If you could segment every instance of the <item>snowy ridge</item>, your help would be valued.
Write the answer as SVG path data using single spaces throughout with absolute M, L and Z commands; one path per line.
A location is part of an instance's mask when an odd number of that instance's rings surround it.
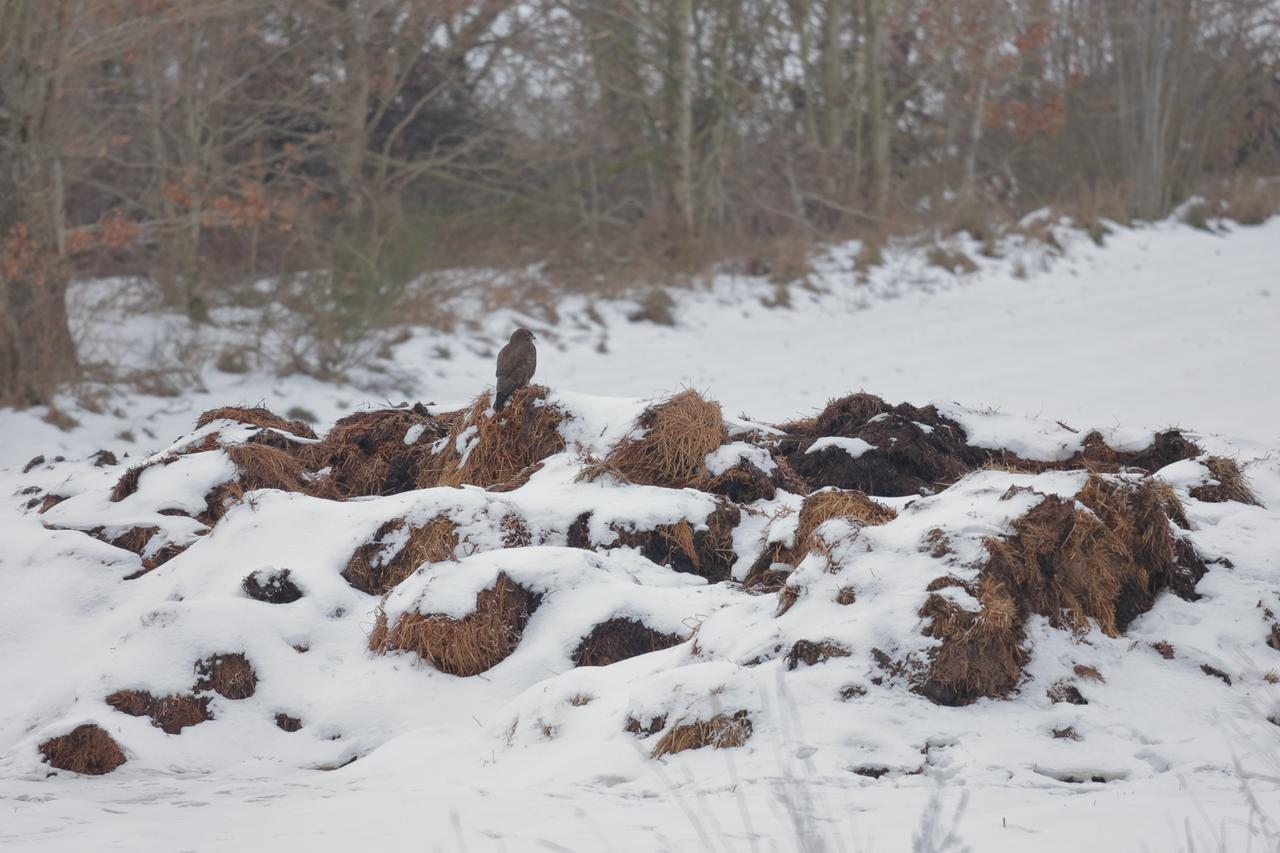
M 801 756 L 815 787 L 827 791 L 935 783 L 1050 795 L 1233 772 L 1233 751 L 1203 732 L 1212 720 L 1243 743 L 1275 739 L 1280 656 L 1266 641 L 1278 611 L 1280 463 L 1262 447 L 1201 437 L 1205 450 L 1154 471 L 1116 475 L 1115 482 L 1166 482 L 1185 507 L 1187 530 L 1169 521 L 1169 535 L 1188 541 L 1209 565 L 1191 601 L 1165 591 L 1118 636 L 1066 630 L 1033 613 L 1025 626 L 1026 666 L 1010 695 L 945 708 L 917 692 L 919 674 L 939 645 L 921 609 L 940 575 L 958 579 L 935 593 L 966 612 L 985 607 L 965 586 L 981 580 L 990 539 L 1008 539 L 1028 513 L 1052 496 L 1072 503 L 1091 479 L 1084 470 L 978 469 L 929 494 L 882 496 L 877 501 L 890 520 L 827 519 L 800 541 L 807 497 L 786 490 L 736 506 L 730 571 L 702 576 L 662 548 L 657 531 L 680 525 L 708 537 L 727 500 L 703 491 L 580 478 L 585 462 L 643 434 L 632 427 L 643 403 L 559 393 L 566 445 L 511 491 L 435 487 L 343 501 L 271 489 L 243 493 L 219 517 L 199 519 L 209 492 L 239 475 L 228 451 L 271 429 L 220 422 L 176 441 L 137 477 L 137 490 L 115 502 L 110 493 L 128 466 L 65 460 L 6 475 L 32 492 L 13 496 L 6 520 L 4 643 L 10 659 L 0 722 L 0 791 L 93 790 L 92 778 L 51 772 L 38 747 L 85 724 L 98 725 L 122 746 L 126 761 L 106 778 L 128 791 L 173 774 L 217 780 L 256 776 L 304 788 L 403 784 L 407 766 L 429 764 L 453 785 L 491 787 L 485 768 L 496 768 L 519 789 L 578 792 L 600 810 L 620 809 L 649 789 L 653 762 L 686 773 L 697 791 L 725 784 L 726 760 L 750 788 L 777 774 L 778 755 Z M 370 635 L 408 615 L 465 622 L 501 575 L 537 598 L 508 653 L 478 676 L 449 675 L 411 651 L 371 648 Z M 443 516 L 458 537 L 453 552 L 415 566 L 384 598 L 355 588 L 343 574 L 353 555 L 396 518 L 405 525 L 382 540 L 386 557 L 408 549 L 412 531 Z M 1084 434 L 952 405 L 939 409 L 976 447 L 1014 449 L 1020 459 L 1060 462 L 1086 449 Z M 103 701 L 119 690 L 205 697 L 210 718 L 170 734 Z M 630 620 L 669 638 L 664 647 L 601 666 L 575 666 L 585 640 L 610 620 Z M 795 437 L 758 430 L 707 455 L 707 470 L 777 467 Z M 251 663 L 257 687 L 247 699 L 199 690 L 194 663 L 240 653 Z M 1215 482 L 1209 455 L 1235 457 L 1262 505 L 1199 500 L 1191 491 Z M 723 718 L 727 749 L 695 748 L 664 755 L 675 731 Z M 246 579 L 278 577 L 285 568 L 300 597 L 278 605 L 248 596 Z M 940 441 L 956 427 L 899 414 L 870 418 L 865 429 L 901 421 L 904 434 Z M 743 582 L 780 547 L 785 584 L 755 587 Z M 158 530 L 138 553 L 107 543 L 137 526 Z M 1137 432 L 1112 431 L 1113 449 L 1139 452 Z M 1066 683 L 1088 704 L 1055 701 L 1046 691 Z M 538 837 L 578 838 L 578 830 L 541 823 Z M 899 465 L 874 446 L 853 462 Z M 150 571 L 157 544 L 182 546 Z M 40 513 L 35 505 L 46 492 L 64 499 Z M 523 525 L 518 543 L 504 524 L 514 517 Z M 278 714 L 301 723 L 295 732 L 280 727 Z

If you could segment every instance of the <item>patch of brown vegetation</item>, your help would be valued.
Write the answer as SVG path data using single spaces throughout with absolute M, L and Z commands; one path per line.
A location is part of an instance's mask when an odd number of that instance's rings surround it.
M 303 594 L 291 578 L 291 572 L 288 568 L 267 573 L 257 572 L 246 576 L 242 582 L 242 588 L 248 597 L 261 602 L 273 604 L 287 604 L 302 598 Z
M 47 494 L 39 503 L 38 514 L 42 514 L 66 499 L 64 496 L 53 494 Z
M 167 454 L 152 461 L 138 464 L 127 469 L 114 486 L 109 498 L 113 502 L 120 502 L 137 491 L 138 486 L 141 475 L 151 467 L 166 465 L 180 458 L 178 454 Z
M 499 526 L 502 534 L 503 544 L 505 548 L 527 547 L 533 544 L 533 536 L 523 518 L 514 513 L 508 513 L 501 518 Z
M 458 676 L 471 676 L 487 671 L 504 660 L 516 649 L 528 620 L 540 602 L 540 596 L 530 592 L 502 572 L 497 578 L 493 586 L 478 593 L 474 613 L 459 619 L 439 614 L 422 614 L 414 610 L 404 613 L 389 627 L 384 613 L 379 613 L 375 627 L 370 637 L 370 650 L 383 654 L 401 650 L 413 652 L 436 669 Z
M 1150 609 L 1157 595 L 1166 588 L 1187 599 L 1195 598 L 1194 586 L 1205 570 L 1192 548 L 1173 534 L 1170 519 L 1182 511 L 1169 486 L 1151 478 L 1138 482 L 1092 475 L 1074 501 L 1048 496 L 1014 523 L 1011 537 L 987 539 L 988 562 L 975 585 L 950 578 L 936 580 L 920 615 L 931 620 L 924 633 L 943 641 L 931 652 L 929 673 L 916 688 L 939 704 L 964 704 L 982 696 L 1003 697 L 1016 687 L 1027 659 L 1022 625 L 1031 614 L 1043 615 L 1055 626 L 1082 634 L 1095 624 L 1109 636 L 1118 636 L 1134 618 Z M 980 601 L 978 611 L 969 611 L 936 591 L 952 585 L 962 587 Z
M 146 691 L 130 690 L 120 690 L 106 697 L 106 703 L 117 710 L 132 716 L 147 716 L 155 726 L 170 734 L 179 734 L 183 728 L 213 719 L 208 709 L 209 698 L 190 695 L 172 695 L 156 697 Z
M 1068 726 L 1063 728 L 1056 728 L 1052 729 L 1052 735 L 1054 739 L 1066 739 L 1074 741 L 1078 741 L 1083 740 L 1081 736 L 1073 726 Z
M 207 508 L 199 519 L 211 525 L 221 518 L 245 494 L 256 489 L 273 489 L 322 497 L 334 497 L 327 481 L 318 481 L 308 471 L 304 460 L 293 453 L 263 444 L 239 444 L 222 448 L 239 471 L 235 478 L 214 488 L 206 497 Z
M 388 552 L 392 542 L 407 524 L 403 518 L 391 519 L 378 528 L 372 540 L 358 547 L 341 574 L 353 587 L 370 594 L 381 595 L 393 589 L 424 563 L 456 559 L 455 550 L 459 543 L 456 524 L 445 515 L 436 515 L 423 525 L 410 526 L 406 542 L 394 552 Z
M 1205 674 L 1222 680 L 1226 685 L 1231 686 L 1233 682 L 1230 676 L 1222 670 L 1207 664 L 1202 664 L 1200 668 Z
M 316 434 L 306 422 L 299 420 L 288 420 L 263 407 L 245 407 L 225 406 L 206 411 L 197 418 L 194 428 L 199 429 L 215 420 L 224 419 L 261 428 L 278 430 L 307 439 L 317 439 Z
M 559 427 L 565 417 L 565 412 L 547 401 L 548 389 L 540 384 L 518 388 L 501 412 L 492 412 L 489 392 L 482 393 L 468 409 L 452 420 L 446 440 L 440 452 L 424 462 L 418 476 L 418 487 L 473 485 L 489 488 L 510 483 L 532 466 L 563 450 L 565 446 Z
M 721 502 L 705 519 L 701 526 L 695 526 L 686 518 L 670 524 L 659 524 L 652 530 L 628 530 L 615 525 L 612 529 L 616 536 L 615 542 L 600 547 L 591 539 L 589 531 L 590 513 L 583 513 L 567 530 L 567 546 L 591 550 L 616 547 L 635 547 L 652 562 L 669 567 L 679 572 L 697 574 L 714 583 L 727 579 L 737 556 L 733 548 L 733 531 L 741 519 L 741 511 L 730 503 Z
M 275 716 L 275 724 L 282 730 L 290 733 L 298 731 L 302 728 L 302 723 L 300 719 L 284 713 L 277 713 Z
M 106 731 L 96 724 L 82 724 L 67 734 L 52 738 L 40 744 L 38 748 L 48 763 L 58 769 L 90 775 L 102 775 L 110 772 L 126 762 L 122 748 Z
M 1091 665 L 1077 664 L 1073 666 L 1073 671 L 1077 677 L 1087 680 L 1105 684 L 1105 679 L 1099 670 Z
M 197 692 L 206 692 L 211 690 L 228 699 L 239 700 L 251 697 L 256 691 L 257 677 L 248 659 L 241 652 L 230 654 L 216 654 L 197 662 L 194 666 L 198 679 L 196 685 Z
M 743 746 L 752 734 L 752 724 L 747 711 L 741 710 L 731 714 L 719 714 L 705 721 L 699 720 L 675 726 L 660 739 L 651 753 L 652 758 L 710 746 L 714 748 L 731 748 Z
M 572 656 L 575 666 L 605 666 L 640 655 L 672 647 L 684 641 L 685 637 L 678 634 L 663 633 L 650 628 L 641 621 L 621 616 L 596 625 L 580 642 Z
M 1063 703 L 1078 705 L 1087 705 L 1088 701 L 1082 696 L 1077 687 L 1066 681 L 1057 681 L 1046 690 L 1046 695 L 1054 704 Z
M 647 725 L 643 724 L 640 720 L 634 717 L 628 717 L 624 727 L 626 732 L 641 736 L 658 734 L 665 728 L 667 717 L 664 715 L 660 716 L 652 717 Z
M 904 403 L 893 407 L 873 395 L 860 393 L 834 400 L 816 417 L 782 426 L 788 437 L 780 442 L 780 449 L 796 472 L 814 487 L 833 486 L 889 497 L 930 493 L 949 485 L 988 461 L 990 453 L 968 446 L 963 428 L 938 413 L 934 406 L 919 408 Z M 837 446 L 807 453 L 816 440 L 825 437 L 859 438 L 874 447 L 855 458 Z
M 939 705 L 964 705 L 981 696 L 1002 697 L 1009 695 L 1018 685 L 1029 656 L 1024 646 L 1025 636 L 1017 605 L 1005 586 L 993 576 L 983 574 L 976 587 L 967 584 L 964 589 L 979 600 L 979 611 L 967 610 L 939 591 L 931 592 L 918 614 L 930 620 L 923 634 L 943 641 L 932 651 L 928 672 L 916 689 Z
M 636 421 L 636 434 L 619 442 L 604 459 L 583 469 L 583 478 L 592 479 L 606 472 L 627 483 L 677 488 L 705 483 L 711 479 L 705 468 L 705 457 L 723 444 L 728 436 L 719 404 L 705 399 L 694 390 L 685 390 L 658 404 L 647 408 Z
M 159 532 L 159 528 L 154 526 L 146 527 L 132 527 L 117 535 L 113 538 L 108 539 L 104 536 L 98 537 L 116 547 L 141 555 L 152 537 Z
M 810 553 L 829 553 L 829 546 L 817 533 L 818 529 L 828 521 L 839 519 L 846 521 L 857 531 L 864 527 L 885 524 L 897 517 L 896 511 L 855 490 L 825 488 L 807 495 L 802 503 L 792 546 L 777 543 L 767 546 L 753 565 L 743 583 L 744 588 L 754 591 L 775 591 L 781 588 L 792 570 Z M 785 563 L 785 570 L 774 567 Z
M 329 469 L 328 481 L 335 495 L 341 498 L 395 494 L 436 484 L 423 481 L 423 470 L 427 465 L 432 445 L 446 434 L 455 414 L 433 415 L 420 405 L 409 407 L 356 412 L 341 419 L 325 434 L 324 441 L 306 450 L 309 463 L 315 470 Z M 413 428 L 421 428 L 416 441 L 407 445 L 404 438 Z
M 823 641 L 817 642 L 806 640 L 799 640 L 791 647 L 786 656 L 786 665 L 788 670 L 796 670 L 802 663 L 807 666 L 813 666 L 826 661 L 834 657 L 848 657 L 850 653 L 849 649 L 840 644 L 830 641 Z
M 1216 503 L 1232 501 L 1257 506 L 1262 505 L 1248 483 L 1237 461 L 1226 457 L 1210 456 L 1205 463 L 1214 482 L 1191 488 L 1189 493 L 1192 498 L 1206 502 Z

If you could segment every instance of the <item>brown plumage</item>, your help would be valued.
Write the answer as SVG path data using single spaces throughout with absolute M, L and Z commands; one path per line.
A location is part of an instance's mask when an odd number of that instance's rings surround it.
M 497 384 L 494 411 L 501 411 L 515 390 L 528 384 L 536 370 L 536 349 L 533 342 L 535 336 L 528 329 L 520 328 L 513 333 L 509 341 L 498 354 L 496 374 Z

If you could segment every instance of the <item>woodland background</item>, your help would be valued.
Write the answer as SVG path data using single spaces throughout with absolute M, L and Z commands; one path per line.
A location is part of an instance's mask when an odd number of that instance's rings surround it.
M 136 275 L 154 283 L 156 310 L 180 310 L 198 325 L 217 307 L 259 305 L 263 280 L 296 282 L 293 306 L 333 351 L 402 315 L 406 286 L 428 270 L 541 264 L 559 289 L 608 292 L 642 281 L 672 280 L 719 263 L 786 281 L 822 242 L 859 237 L 874 264 L 876 247 L 893 234 L 964 229 L 981 241 L 1030 210 L 1050 206 L 1101 236 L 1104 220 L 1157 219 L 1179 208 L 1193 225 L 1214 214 L 1258 223 L 1280 206 L 1280 8 L 1274 0 L 411 0 L 0 0 L 0 406 L 38 404 L 80 371 L 67 321 L 66 290 L 73 279 Z M 321 375 L 332 366 L 323 355 L 302 369 Z

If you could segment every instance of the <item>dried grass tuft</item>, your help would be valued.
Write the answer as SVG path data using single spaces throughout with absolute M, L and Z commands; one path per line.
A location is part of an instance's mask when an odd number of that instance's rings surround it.
M 746 710 L 740 710 L 733 714 L 719 714 L 706 721 L 696 721 L 676 726 L 664 735 L 655 746 L 651 754 L 652 758 L 705 747 L 720 748 L 733 748 L 743 746 L 752 734 L 752 724 Z
M 325 482 L 317 481 L 308 473 L 304 460 L 291 452 L 263 444 L 241 444 L 222 447 L 239 471 L 235 478 L 212 489 L 206 496 L 206 509 L 199 520 L 211 525 L 220 519 L 248 492 L 259 489 L 273 489 L 322 497 L 334 497 Z
M 394 651 L 411 651 L 438 670 L 458 676 L 471 676 L 487 671 L 508 657 L 517 647 L 526 624 L 540 602 L 540 596 L 530 592 L 503 573 L 498 575 L 494 586 L 477 594 L 474 613 L 460 619 L 437 614 L 425 615 L 412 610 L 399 617 L 393 625 L 388 626 L 385 614 L 380 612 L 370 639 L 370 650 L 384 654 Z
M 628 483 L 676 488 L 705 485 L 711 479 L 705 468 L 705 457 L 723 444 L 728 436 L 719 404 L 705 399 L 694 390 L 685 390 L 657 405 L 647 408 L 636 421 L 636 434 L 617 444 L 604 460 L 587 466 L 582 475 L 584 479 L 592 479 L 606 472 Z
M 1216 503 L 1231 501 L 1257 506 L 1262 506 L 1249 484 L 1237 462 L 1227 457 L 1213 456 L 1207 459 L 1205 464 L 1215 482 L 1191 488 L 1189 496 L 1201 501 Z
M 106 697 L 106 703 L 117 710 L 132 716 L 147 716 L 155 726 L 170 734 L 179 734 L 183 728 L 213 719 L 208 709 L 209 698 L 190 695 L 172 695 L 156 697 L 146 691 L 122 690 L 113 693 Z
M 605 666 L 640 655 L 672 647 L 684 642 L 685 638 L 677 634 L 662 633 L 648 627 L 643 622 L 630 618 L 613 618 L 595 626 L 587 636 L 582 639 L 572 656 L 575 666 Z
M 380 595 L 388 592 L 412 574 L 421 564 L 456 559 L 456 549 L 459 543 L 456 524 L 445 515 L 436 515 L 423 525 L 410 526 L 406 540 L 396 551 L 387 551 L 407 524 L 403 518 L 392 519 L 378 528 L 372 540 L 357 547 L 341 575 L 354 587 L 369 594 Z
M 811 553 L 828 553 L 829 546 L 816 532 L 827 521 L 843 519 L 857 530 L 867 526 L 877 526 L 890 522 L 898 516 L 895 510 L 871 499 L 860 491 L 826 488 L 807 495 L 801 506 L 793 546 L 774 544 L 767 547 L 752 567 L 743 583 L 744 587 L 756 591 L 775 591 L 781 588 L 792 569 Z M 788 566 L 785 570 L 774 568 L 780 564 Z
M 197 692 L 206 692 L 211 690 L 228 699 L 239 700 L 251 697 L 256 691 L 257 677 L 248 659 L 241 652 L 230 654 L 216 654 L 197 662 L 194 666 L 198 679 L 196 685 Z
M 515 513 L 508 513 L 501 518 L 499 526 L 501 531 L 504 548 L 510 548 L 527 547 L 533 544 L 533 535 L 524 519 Z
M 799 640 L 791 647 L 786 656 L 787 670 L 795 670 L 802 664 L 809 666 L 814 666 L 835 657 L 850 657 L 850 650 L 841 644 L 830 641 L 823 641 L 817 642 L 806 640 Z
M 315 433 L 306 422 L 299 420 L 288 420 L 262 407 L 235 407 L 229 406 L 216 408 L 202 413 L 195 422 L 195 428 L 200 429 L 215 420 L 225 419 L 266 429 L 275 429 L 308 439 L 317 439 Z
M 929 595 L 919 615 L 931 620 L 924 633 L 943 642 L 932 652 L 928 673 L 917 689 L 937 704 L 964 705 L 981 696 L 1005 697 L 1016 688 L 1029 655 L 1024 646 L 1023 622 L 1014 599 L 999 581 L 984 574 L 975 593 L 981 606 L 977 612 L 968 610 L 936 591 Z
M 344 498 L 395 494 L 435 484 L 420 481 L 433 444 L 447 434 L 455 413 L 432 415 L 422 406 L 357 412 L 341 419 L 325 434 L 324 441 L 305 450 L 310 466 L 316 470 L 329 469 L 328 480 L 335 495 Z M 416 440 L 406 445 L 405 439 L 412 430 L 417 430 Z
M 130 467 L 115 484 L 110 495 L 110 501 L 115 502 L 120 502 L 137 491 L 138 486 L 141 475 L 151 467 L 169 464 L 180 457 L 175 454 L 168 454 L 150 462 L 146 462 Z
M 918 408 L 905 403 L 893 407 L 871 394 L 859 393 L 831 401 L 816 417 L 786 424 L 782 428 L 788 435 L 778 446 L 798 475 L 815 487 L 832 486 L 886 496 L 914 495 L 948 486 L 989 460 L 991 453 L 968 446 L 965 433 L 957 423 L 939 414 L 934 406 Z M 830 447 L 808 452 L 815 442 L 822 437 L 859 438 L 873 447 L 855 458 L 839 447 Z
M 489 392 L 482 393 L 468 409 L 452 420 L 449 431 L 441 449 L 421 466 L 418 478 L 419 487 L 473 485 L 488 488 L 515 484 L 524 471 L 532 473 L 536 464 L 563 450 L 565 445 L 559 428 L 565 417 L 565 412 L 547 401 L 548 390 L 545 386 L 531 385 L 516 390 L 501 412 L 492 412 Z
M 120 746 L 106 731 L 96 724 L 82 724 L 67 734 L 52 738 L 40 744 L 38 748 L 48 763 L 58 769 L 89 775 L 105 775 L 125 763 L 126 758 Z
M 923 633 L 943 641 L 930 654 L 930 669 L 917 689 L 940 704 L 964 704 L 982 696 L 1006 697 L 1017 685 L 1028 656 L 1022 647 L 1024 621 L 1032 614 L 1044 615 L 1054 626 L 1082 634 L 1095 625 L 1109 636 L 1118 636 L 1134 618 L 1150 609 L 1158 593 L 1166 588 L 1187 599 L 1195 598 L 1195 585 L 1204 572 L 1204 565 L 1191 547 L 1174 534 L 1170 519 L 1181 517 L 1181 505 L 1166 483 L 1151 478 L 1138 482 L 1092 474 L 1074 501 L 1048 496 L 1014 523 L 1011 537 L 987 539 L 988 562 L 975 585 L 950 577 L 935 580 L 920 615 L 931 620 Z M 968 611 L 937 591 L 949 586 L 960 586 L 980 600 L 980 610 Z

